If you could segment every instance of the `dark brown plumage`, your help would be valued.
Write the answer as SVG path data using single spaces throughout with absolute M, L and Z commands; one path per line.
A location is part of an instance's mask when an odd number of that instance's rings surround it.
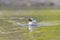
M 29 21 L 32 21 L 30 18 Z

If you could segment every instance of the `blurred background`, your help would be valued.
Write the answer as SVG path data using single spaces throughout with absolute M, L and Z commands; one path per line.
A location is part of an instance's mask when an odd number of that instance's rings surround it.
M 49 9 L 55 8 L 53 9 L 58 8 L 60 8 L 60 0 L 0 0 L 0 9 L 15 9 L 13 10 L 18 9 L 40 9 L 51 8 Z
M 60 40 L 60 0 L 0 0 L 0 40 Z M 27 26 L 29 21 L 28 20 L 31 15 L 34 19 L 35 20 L 37 20 L 38 26 L 35 28 L 33 28 L 34 31 L 33 32 L 29 32 L 28 28 L 30 27 L 26 26 L 26 24 Z

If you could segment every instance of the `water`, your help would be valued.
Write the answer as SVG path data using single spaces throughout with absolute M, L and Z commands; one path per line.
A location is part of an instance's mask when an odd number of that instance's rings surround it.
M 38 25 L 36 26 L 49 26 L 56 25 L 60 25 L 60 22 L 41 22 L 36 24 Z M 28 24 L 25 24 L 17 23 L 14 25 L 21 26 L 28 26 Z

